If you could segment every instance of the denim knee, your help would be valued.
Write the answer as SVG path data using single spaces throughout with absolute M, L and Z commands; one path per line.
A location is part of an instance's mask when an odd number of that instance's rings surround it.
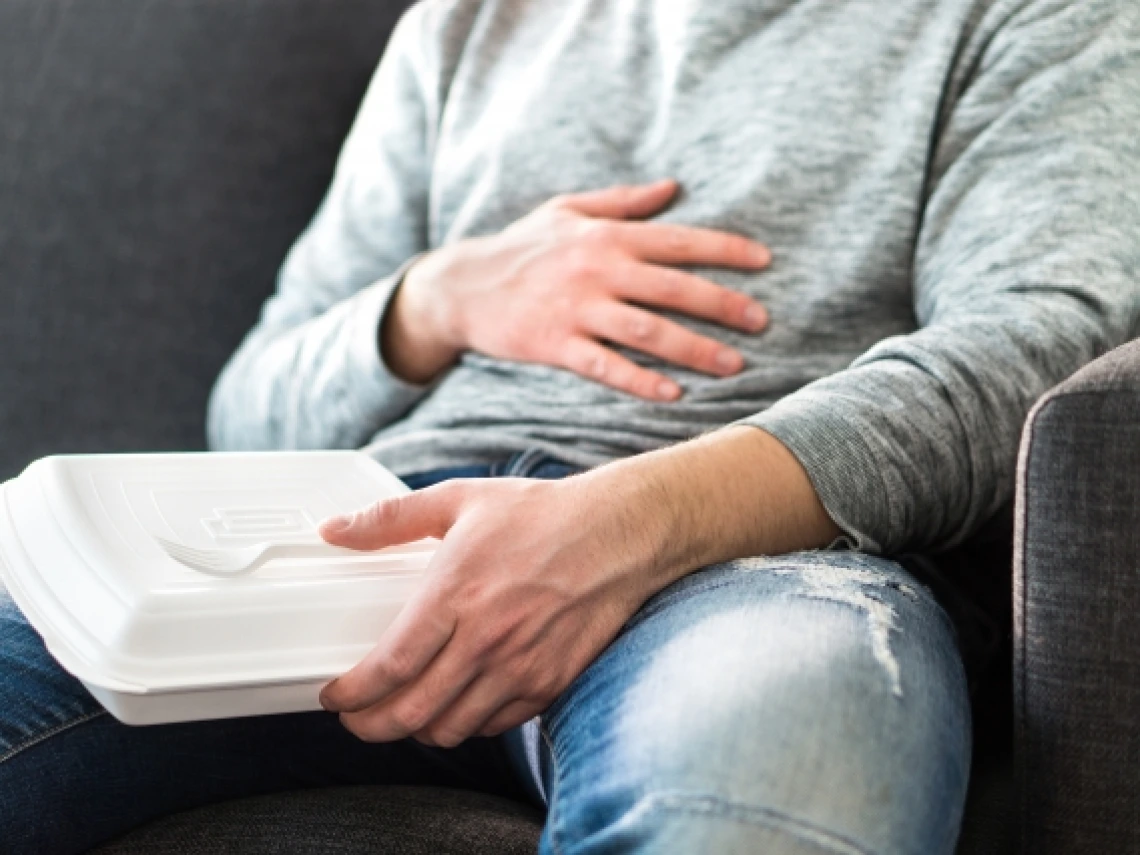
M 558 853 L 710 851 L 932 853 L 952 851 L 968 774 L 969 724 L 965 684 L 951 626 L 929 594 L 894 563 L 843 553 L 815 553 L 732 563 L 697 573 L 653 599 L 617 642 L 551 711 L 545 722 L 556 772 L 547 848 Z

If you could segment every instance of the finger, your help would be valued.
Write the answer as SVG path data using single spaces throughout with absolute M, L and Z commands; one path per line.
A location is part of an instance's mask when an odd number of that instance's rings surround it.
M 590 333 L 608 340 L 658 357 L 674 364 L 717 376 L 728 376 L 739 372 L 744 366 L 744 360 L 739 352 L 712 339 L 696 334 L 680 325 L 646 310 L 616 302 L 597 302 L 584 309 L 583 324 Z
M 416 681 L 378 703 L 356 712 L 346 712 L 341 715 L 342 723 L 357 736 L 368 741 L 391 741 L 408 737 L 423 731 L 442 715 L 446 715 L 456 701 L 478 677 L 476 667 L 459 644 L 452 643 L 439 653 Z M 445 747 L 451 747 L 462 741 L 465 735 Z
M 771 253 L 768 248 L 747 238 L 726 232 L 665 223 L 620 223 L 613 226 L 613 233 L 624 247 L 644 261 L 670 265 L 692 265 L 747 269 L 763 269 L 771 263 Z
M 632 186 L 618 186 L 600 190 L 567 195 L 558 198 L 555 204 L 589 217 L 612 219 L 642 219 L 660 212 L 675 198 L 678 188 L 678 183 L 670 178 L 649 184 Z
M 407 543 L 429 537 L 442 538 L 455 522 L 465 491 L 463 483 L 454 481 L 435 486 L 404 496 L 381 500 L 352 514 L 328 519 L 320 524 L 319 533 L 328 543 L 353 549 L 374 550 L 396 544 Z
M 648 264 L 635 264 L 615 272 L 614 292 L 616 296 L 648 305 L 665 308 L 750 332 L 758 332 L 768 324 L 768 314 L 764 307 L 744 294 L 718 285 L 704 278 L 679 270 Z
M 455 632 L 457 619 L 454 611 L 429 594 L 414 599 L 404 607 L 373 650 L 350 671 L 327 685 L 321 693 L 320 702 L 326 710 L 334 712 L 356 712 L 378 703 L 417 679 L 445 647 Z
M 562 351 L 560 365 L 587 378 L 635 396 L 649 400 L 664 401 L 673 401 L 680 397 L 681 389 L 675 382 L 660 374 L 644 369 L 607 347 L 581 336 L 576 336 L 567 340 Z
M 485 722 L 477 732 L 479 736 L 488 737 L 498 736 L 506 731 L 523 724 L 544 712 L 547 706 L 539 702 L 526 700 L 518 700 L 510 703 L 494 714 L 489 720 Z
M 517 698 L 517 688 L 508 685 L 502 680 L 487 676 L 481 676 L 470 683 L 446 709 L 415 734 L 416 739 L 427 744 L 445 748 L 454 747 L 472 736 L 478 735 L 487 722 Z

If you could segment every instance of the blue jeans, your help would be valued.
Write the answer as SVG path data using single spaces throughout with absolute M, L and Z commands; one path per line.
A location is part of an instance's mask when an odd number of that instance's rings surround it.
M 50 656 L 10 599 L 0 592 L 0 848 L 3 852 L 64 854 L 83 851 L 155 818 L 216 801 L 305 787 L 401 783 L 464 787 L 532 801 L 549 808 L 540 852 L 555 855 L 607 853 L 802 853 L 806 855 L 950 855 L 954 849 L 969 775 L 970 717 L 965 677 L 952 623 L 925 587 L 892 561 L 846 552 L 816 552 L 730 562 L 694 573 L 649 600 L 612 644 L 540 718 L 495 739 L 473 739 L 456 749 L 432 749 L 411 741 L 369 745 L 356 740 L 328 713 L 312 713 L 134 728 L 114 721 Z M 406 479 L 417 489 L 449 476 L 563 477 L 571 468 L 541 455 L 527 453 L 495 467 L 471 467 Z

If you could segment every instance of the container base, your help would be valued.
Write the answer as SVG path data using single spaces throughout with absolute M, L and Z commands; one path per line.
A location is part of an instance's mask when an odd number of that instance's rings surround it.
M 113 716 L 124 724 L 136 726 L 314 711 L 321 710 L 319 694 L 327 679 L 305 683 L 254 687 L 244 686 L 233 688 L 149 694 L 132 694 L 110 690 L 85 683 L 87 689 Z

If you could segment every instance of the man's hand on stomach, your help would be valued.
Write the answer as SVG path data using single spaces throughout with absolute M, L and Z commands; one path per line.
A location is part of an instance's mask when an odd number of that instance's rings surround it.
M 425 256 L 409 270 L 382 324 L 381 345 L 385 361 L 396 374 L 411 382 L 429 382 L 468 349 L 493 357 L 554 365 L 644 399 L 670 401 L 682 395 L 679 386 L 665 375 L 640 367 L 614 350 L 611 343 L 636 349 L 677 365 L 721 377 L 739 372 L 745 364 L 740 353 L 710 338 L 699 335 L 643 307 L 669 309 L 752 333 L 768 324 L 765 309 L 749 297 L 675 268 L 690 265 L 760 270 L 771 262 L 769 249 L 735 234 L 668 224 L 640 222 L 667 207 L 679 189 L 675 181 L 663 181 L 651 185 L 615 188 L 555 198 L 497 235 L 452 243 Z

